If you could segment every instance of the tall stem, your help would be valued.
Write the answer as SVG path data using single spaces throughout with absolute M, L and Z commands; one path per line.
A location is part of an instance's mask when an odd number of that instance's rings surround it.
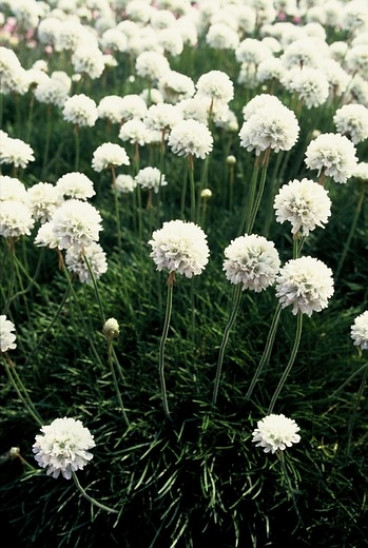
M 351 448 L 352 436 L 354 425 L 358 412 L 359 405 L 362 400 L 368 376 L 368 369 L 365 368 L 359 388 L 357 393 L 353 410 L 350 416 L 350 419 L 348 427 L 348 435 L 347 452 L 349 455 Z
M 195 190 L 194 173 L 194 169 L 193 156 L 190 154 L 188 157 L 189 174 L 190 188 L 191 203 L 190 206 L 190 220 L 195 223 L 196 201 Z
M 78 172 L 79 170 L 80 147 L 79 134 L 79 127 L 77 123 L 74 128 L 75 142 L 75 171 Z
M 72 476 L 75 484 L 79 491 L 82 495 L 85 498 L 94 505 L 108 512 L 113 513 L 118 513 L 118 511 L 107 506 L 101 503 L 92 497 L 88 494 L 87 493 L 81 485 L 79 481 L 75 472 L 72 472 Z
M 169 409 L 167 396 L 165 376 L 164 370 L 165 362 L 165 347 L 168 335 L 171 317 L 172 309 L 173 287 L 175 280 L 175 272 L 170 272 L 167 282 L 167 297 L 165 317 L 163 329 L 160 343 L 159 352 L 159 374 L 161 389 L 162 400 L 164 412 L 167 418 L 171 420 L 171 417 Z
M 255 221 L 261 202 L 264 191 L 265 184 L 266 178 L 269 162 L 271 149 L 268 147 L 265 152 L 262 163 L 262 169 L 260 182 L 256 197 L 255 197 L 253 206 L 251 211 L 250 218 L 248 218 L 247 232 L 248 234 L 252 232 Z
M 272 414 L 277 399 L 284 385 L 293 365 L 299 348 L 302 332 L 303 314 L 300 312 L 298 312 L 297 317 L 297 325 L 295 338 L 294 343 L 289 361 L 285 369 L 277 387 L 271 401 L 267 414 Z
M 114 197 L 115 210 L 116 222 L 117 232 L 118 248 L 119 252 L 121 252 L 122 246 L 121 225 L 120 216 L 120 212 L 118 194 L 116 179 L 116 175 L 115 168 L 113 165 L 110 166 L 111 170 L 113 187 Z
M 239 306 L 241 298 L 242 292 L 242 284 L 237 284 L 234 288 L 233 293 L 232 306 L 230 316 L 227 324 L 225 328 L 220 348 L 215 379 L 214 386 L 212 402 L 213 407 L 217 406 L 216 405 L 218 394 L 222 371 L 223 362 L 226 348 L 228 341 L 231 329 L 235 321 Z
M 243 232 L 245 226 L 247 227 L 245 232 L 249 233 L 250 219 L 256 192 L 258 176 L 259 170 L 260 158 L 256 157 L 253 170 L 251 182 L 250 186 L 249 191 L 246 197 L 247 201 L 244 207 L 244 215 L 241 221 L 239 228 L 239 235 Z

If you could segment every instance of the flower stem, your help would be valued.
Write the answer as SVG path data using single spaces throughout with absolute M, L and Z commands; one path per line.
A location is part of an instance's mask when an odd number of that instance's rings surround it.
M 88 494 L 87 493 L 81 485 L 79 481 L 75 472 L 72 472 L 72 476 L 75 484 L 79 491 L 82 495 L 85 498 L 94 505 L 108 512 L 114 513 L 118 513 L 118 511 L 107 506 L 101 503 L 92 497 Z
M 161 389 L 162 400 L 164 412 L 167 418 L 171 420 L 167 397 L 166 384 L 164 370 L 165 362 L 165 358 L 164 353 L 170 324 L 172 309 L 173 287 L 175 280 L 175 272 L 170 272 L 167 282 L 167 299 L 165 317 L 163 329 L 160 343 L 159 352 L 159 374 Z
M 250 187 L 249 192 L 247 196 L 247 202 L 245 208 L 244 206 L 245 212 L 239 227 L 239 234 L 242 234 L 245 225 L 247 226 L 246 231 L 248 234 L 249 232 L 250 219 L 256 192 L 258 176 L 259 170 L 260 158 L 256 157 L 254 165 Z
M 114 198 L 115 211 L 116 221 L 117 232 L 118 248 L 119 252 L 121 252 L 122 246 L 121 225 L 120 216 L 120 212 L 118 196 L 115 167 L 111 164 L 111 170 L 113 186 Z
M 352 435 L 355 421 L 358 413 L 358 409 L 359 405 L 362 400 L 368 376 L 368 368 L 364 368 L 363 374 L 361 382 L 358 391 L 356 395 L 354 407 L 350 417 L 348 428 L 348 432 L 347 453 L 349 454 L 351 449 Z
M 130 422 L 126 413 L 119 387 L 114 367 L 113 360 L 114 353 L 113 352 L 113 344 L 111 339 L 108 339 L 107 344 L 108 342 L 108 363 L 113 379 L 116 395 L 119 402 L 120 407 L 126 426 L 128 427 L 130 426 Z
M 262 163 L 262 168 L 261 177 L 258 189 L 257 194 L 252 205 L 250 216 L 248 219 L 247 232 L 248 234 L 252 232 L 254 224 L 261 202 L 264 191 L 266 178 L 269 162 L 271 149 L 268 147 L 265 152 Z
M 302 332 L 303 314 L 300 312 L 298 312 L 297 317 L 297 325 L 295 338 L 294 343 L 289 361 L 285 369 L 277 387 L 271 401 L 267 414 L 272 414 L 277 399 L 283 387 L 290 372 L 296 357 L 300 343 Z
M 214 386 L 212 402 L 212 406 L 215 407 L 216 405 L 221 377 L 224 357 L 225 351 L 228 341 L 231 329 L 235 321 L 237 313 L 241 299 L 242 291 L 242 284 L 237 284 L 234 288 L 233 292 L 232 305 L 230 316 L 227 324 L 225 328 L 220 348 L 215 379 Z
M 80 149 L 79 132 L 79 127 L 77 123 L 74 128 L 75 142 L 75 171 L 78 172 L 79 168 Z
M 190 190 L 191 199 L 190 210 L 190 220 L 195 223 L 196 201 L 195 192 L 194 173 L 194 169 L 193 158 L 191 154 L 188 157 L 189 172 Z

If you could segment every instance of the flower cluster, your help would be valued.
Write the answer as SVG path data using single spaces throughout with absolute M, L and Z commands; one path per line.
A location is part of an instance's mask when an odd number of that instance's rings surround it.
M 183 120 L 175 125 L 172 129 L 169 138 L 168 143 L 174 153 L 180 156 L 187 156 L 191 155 L 203 159 L 211 152 L 213 145 L 213 138 L 209 130 L 206 125 L 195 120 Z
M 283 414 L 269 414 L 261 420 L 257 422 L 257 427 L 253 432 L 252 436 L 253 436 L 252 442 L 256 443 L 256 447 L 262 447 L 265 453 L 274 453 L 277 451 L 282 451 L 296 443 L 299 443 L 301 437 L 298 433 L 300 428 L 294 420 L 287 417 Z
M 310 142 L 306 151 L 305 163 L 308 168 L 317 170 L 319 176 L 323 170 L 326 176 L 331 176 L 336 182 L 345 183 L 352 175 L 357 163 L 356 150 L 352 142 L 344 135 L 328 133 L 320 135 Z

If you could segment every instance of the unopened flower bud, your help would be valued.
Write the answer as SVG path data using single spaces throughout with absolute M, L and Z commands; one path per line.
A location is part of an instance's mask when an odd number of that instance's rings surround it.
M 231 155 L 228 155 L 226 159 L 226 163 L 231 166 L 232 166 L 236 164 L 236 160 L 235 156 Z
M 109 318 L 105 323 L 102 330 L 103 333 L 107 339 L 111 339 L 116 338 L 119 334 L 119 325 L 116 319 L 114 318 Z
M 208 188 L 206 188 L 202 190 L 200 195 L 202 199 L 208 199 L 212 197 L 212 191 Z

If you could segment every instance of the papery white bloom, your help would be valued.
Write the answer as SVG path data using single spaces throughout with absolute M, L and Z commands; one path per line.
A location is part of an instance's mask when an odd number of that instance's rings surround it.
M 163 49 L 166 53 L 174 57 L 180 55 L 183 51 L 184 47 L 184 43 L 181 35 L 176 30 L 175 26 L 158 31 L 156 36 L 157 36 L 158 43 Z
M 281 82 L 289 91 L 297 93 L 300 98 L 304 101 L 308 109 L 321 105 L 327 100 L 329 93 L 329 82 L 325 73 L 321 70 L 313 68 L 306 67 L 302 68 L 294 68 L 285 72 Z
M 368 181 L 368 162 L 359 162 L 353 172 L 352 176 L 358 179 L 360 179 L 364 181 Z
M 272 53 L 265 43 L 257 39 L 251 38 L 245 38 L 239 45 L 235 51 L 235 55 L 238 62 L 242 64 L 245 63 L 248 65 L 253 64 L 251 65 L 257 66 L 263 61 L 272 55 Z
M 30 207 L 25 203 L 14 200 L 5 200 L 1 202 L 0 213 L 0 236 L 17 238 L 23 235 L 29 235 L 35 223 Z
M 20 69 L 21 67 L 20 61 L 15 53 L 12 49 L 2 46 L 0 46 L 0 80 L 7 77 L 13 70 Z
M 280 59 L 286 69 L 299 68 L 297 69 L 312 68 L 319 68 L 321 62 L 320 43 L 314 39 L 310 38 L 301 38 L 290 43 L 285 49 Z M 328 48 L 327 44 L 325 47 Z
M 158 135 L 156 140 L 155 132 L 149 129 L 146 124 L 142 120 L 136 119 L 132 119 L 124 123 L 120 128 L 119 133 L 119 137 L 122 141 L 126 141 L 132 144 L 137 144 L 141 146 L 145 145 L 153 141 L 161 139 L 161 134 Z
M 142 77 L 150 79 L 152 81 L 159 81 L 162 76 L 171 69 L 168 61 L 165 56 L 157 52 L 153 51 L 145 51 L 138 55 L 135 66 L 137 74 Z
M 358 73 L 363 78 L 368 78 L 368 49 L 366 44 L 358 44 L 350 49 L 347 53 L 345 60 L 348 70 L 352 73 Z
M 159 132 L 164 133 L 171 129 L 175 125 L 180 122 L 182 118 L 179 110 L 176 105 L 172 105 L 167 103 L 160 103 L 162 104 L 152 105 L 149 107 L 144 121 L 148 129 Z
M 176 105 L 180 112 L 182 116 L 185 120 L 189 119 L 196 120 L 206 125 L 208 124 L 209 106 L 200 97 L 196 96 L 188 99 L 184 99 L 178 103 Z
M 52 104 L 61 107 L 63 106 L 68 96 L 71 86 L 71 80 L 70 78 L 63 80 L 53 74 L 50 78 L 46 78 L 39 82 L 37 86 L 34 91 L 34 95 L 39 102 L 47 104 Z
M 58 248 L 60 243 L 61 238 L 56 235 L 54 229 L 54 225 L 52 221 L 47 221 L 41 225 L 38 231 L 34 242 L 36 246 L 41 247 L 47 247 L 51 249 Z
M 250 4 L 256 12 L 256 20 L 258 25 L 266 24 L 273 22 L 276 16 L 276 11 L 273 4 L 273 0 L 251 0 Z
M 28 204 L 28 196 L 27 191 L 23 183 L 19 179 L 12 177 L 8 176 L 0 175 L 0 203 L 4 201 L 12 200 Z M 1 147 L 3 142 L 0 135 L 0 145 Z
M 36 436 L 32 449 L 36 460 L 39 466 L 43 468 L 47 468 L 46 473 L 56 479 L 61 474 L 66 479 L 71 479 L 73 472 L 83 469 L 85 465 L 89 463 L 94 456 L 88 451 L 95 446 L 94 438 L 88 428 L 84 427 L 81 421 L 73 418 L 64 417 L 55 419 L 50 425 L 46 425 L 41 428 L 42 433 Z
M 288 418 L 283 414 L 269 414 L 261 420 L 257 422 L 257 427 L 252 434 L 253 437 L 252 442 L 256 443 L 256 447 L 262 447 L 265 453 L 275 453 L 276 451 L 283 450 L 295 443 L 299 442 L 301 438 L 298 433 L 300 429 L 295 420 Z
M 184 275 L 189 278 L 195 275 L 201 274 L 208 262 L 209 250 L 207 242 L 207 236 L 199 226 L 192 222 L 186 222 L 179 220 L 175 220 L 164 223 L 162 228 L 153 232 L 152 239 L 148 242 L 152 249 L 150 255 L 153 259 L 158 271 L 165 270 Z
M 105 67 L 104 57 L 97 45 L 92 45 L 89 43 L 80 45 L 74 52 L 71 59 L 74 69 L 76 73 L 85 73 L 92 79 L 96 79 L 101 76 Z
M 106 96 L 101 99 L 97 107 L 98 115 L 99 119 L 108 119 L 112 123 L 121 123 L 123 119 L 123 113 L 124 101 L 122 97 L 115 95 Z
M 143 0 L 131 0 L 126 3 L 125 9 L 127 18 L 141 23 L 148 23 L 148 22 L 153 14 L 153 7 L 149 5 L 149 3 Z
M 160 9 L 152 12 L 150 23 L 153 28 L 159 30 L 166 28 L 168 28 L 173 25 L 176 21 L 174 13 L 173 13 L 167 9 Z M 174 8 L 174 4 L 172 7 Z M 170 6 L 170 1 L 169 4 Z M 159 6 L 162 7 L 164 6 Z
M 100 214 L 93 205 L 83 201 L 75 199 L 71 199 L 64 202 L 54 213 L 52 218 L 53 228 L 56 239 L 60 239 L 59 246 L 62 250 L 72 246 L 78 246 L 82 247 L 87 246 L 98 240 L 102 220 Z
M 368 26 L 368 17 L 367 8 L 366 4 L 364 0 L 352 0 L 344 5 L 342 17 L 340 23 L 343 29 L 351 31 L 356 31 L 360 29 Z
M 114 318 L 108 318 L 105 322 L 103 326 L 102 331 L 105 336 L 107 339 L 111 339 L 116 338 L 119 334 L 120 330 L 119 325 L 116 319 Z
M 65 262 L 69 271 L 77 275 L 81 283 L 88 283 L 92 281 L 92 277 L 85 259 L 87 259 L 91 270 L 95 279 L 97 279 L 107 271 L 107 265 L 106 254 L 98 243 L 94 242 L 82 248 L 78 247 L 72 246 L 67 249 L 65 255 Z
M 99 172 L 112 166 L 130 165 L 130 160 L 125 149 L 120 145 L 108 142 L 109 143 L 104 143 L 98 147 L 93 153 L 92 166 L 95 171 Z
M 274 95 L 266 94 L 259 94 L 254 97 L 242 108 L 242 112 L 244 120 L 248 120 L 252 115 L 263 110 L 265 108 L 276 109 L 281 106 L 282 107 L 284 106 L 280 99 Z
M 156 104 L 163 103 L 164 99 L 161 92 L 156 88 L 147 88 L 143 89 L 140 95 L 143 99 L 145 102 L 147 106 L 151 106 L 152 104 Z
M 295 259 L 290 259 L 281 270 L 276 280 L 276 293 L 282 307 L 292 306 L 292 312 L 295 316 L 298 312 L 311 316 L 314 311 L 318 312 L 328 306 L 328 300 L 333 294 L 334 290 L 333 286 L 332 271 L 321 261 L 315 258 L 308 256 Z
M 290 150 L 296 142 L 299 134 L 299 125 L 297 120 L 293 111 L 282 105 L 275 106 L 270 106 L 254 113 L 250 118 L 243 123 L 239 133 L 240 140 L 240 145 L 250 151 L 255 150 L 256 156 L 269 147 L 276 152 L 283 150 Z
M 165 178 L 165 175 L 161 173 L 159 169 L 154 167 L 146 167 L 141 169 L 140 169 L 135 177 L 135 183 L 143 189 L 153 189 L 157 193 L 162 186 L 166 186 L 167 182 Z
M 171 131 L 169 138 L 168 143 L 174 153 L 180 156 L 187 156 L 191 155 L 203 159 L 210 153 L 213 147 L 213 138 L 211 133 L 207 126 L 195 120 L 183 120 L 174 126 Z
M 128 38 L 120 29 L 116 28 L 109 28 L 103 32 L 100 42 L 103 49 L 106 50 L 110 50 L 122 52 L 126 51 L 128 46 Z
M 339 108 L 336 112 L 333 118 L 334 123 L 337 130 L 340 134 L 348 136 L 354 144 L 356 144 L 368 138 L 368 108 L 359 104 L 347 104 Z
M 59 21 L 57 31 L 54 37 L 54 44 L 55 50 L 59 52 L 67 50 L 71 51 L 75 51 L 78 46 L 84 42 L 88 42 L 91 38 L 89 30 L 76 20 L 70 20 L 69 18 L 64 21 Z
M 274 283 L 275 278 L 280 266 L 280 261 L 278 253 L 275 248 L 274 243 L 261 236 L 254 234 L 237 237 L 231 243 L 224 252 L 226 258 L 223 265 L 223 270 L 225 271 L 227 279 L 233 284 L 242 284 L 242 290 L 249 289 L 257 292 L 261 292 Z
M 161 92 L 164 99 L 165 100 L 171 103 L 176 103 L 183 99 L 189 98 L 193 96 L 195 92 L 195 87 L 193 82 L 191 78 L 185 75 L 175 71 L 170 70 L 163 75 L 159 82 L 159 91 Z
M 354 345 L 357 346 L 363 350 L 368 350 L 368 310 L 367 310 L 355 318 L 353 325 L 351 327 L 351 335 Z
M 256 75 L 257 81 L 262 83 L 271 80 L 276 80 L 280 81 L 284 74 L 285 70 L 279 58 L 273 57 L 273 56 L 266 59 L 259 64 Z
M 1 138 L 0 164 L 12 164 L 16 167 L 20 167 L 23 168 L 27 167 L 28 163 L 35 160 L 34 153 L 32 147 L 20 139 L 8 137 L 3 134 Z
M 6 315 L 0 315 L 0 348 L 1 352 L 5 352 L 9 350 L 15 349 L 16 347 L 15 340 L 16 342 L 16 336 L 13 332 L 15 331 L 15 327 L 13 323 L 9 320 L 8 320 Z
M 60 206 L 63 200 L 62 195 L 57 187 L 49 183 L 40 182 L 29 188 L 27 193 L 29 198 L 28 202 L 33 216 L 36 220 L 40 220 L 43 223 L 50 220 L 51 217 L 56 208 Z
M 331 201 L 325 188 L 319 184 L 304 177 L 302 180 L 293 180 L 281 187 L 274 200 L 274 206 L 277 222 L 282 223 L 289 221 L 292 226 L 292 234 L 296 234 L 300 231 L 304 236 L 308 236 L 310 231 L 314 230 L 316 226 L 323 227 L 327 222 L 331 212 Z
M 227 103 L 233 99 L 234 93 L 234 85 L 230 78 L 224 71 L 213 70 L 212 71 L 202 74 L 199 78 L 196 85 L 197 91 L 196 96 L 202 98 L 206 98 L 210 101 L 219 101 L 225 103 Z
M 234 50 L 238 46 L 239 42 L 239 37 L 236 31 L 228 26 L 227 24 L 221 23 L 215 23 L 210 26 L 206 35 L 206 41 L 209 46 L 215 49 L 227 49 Z
M 79 126 L 94 126 L 95 123 L 98 117 L 97 107 L 95 101 L 84 94 L 78 94 L 70 97 L 65 101 L 62 113 L 65 120 Z
M 66 174 L 65 174 L 58 179 L 56 183 L 56 187 L 61 195 L 65 197 L 78 199 L 81 200 L 86 200 L 91 197 L 95 195 L 95 191 L 93 187 L 93 182 L 85 174 L 78 172 L 71 172 Z
M 136 187 L 136 182 L 134 178 L 130 175 L 126 174 L 119 174 L 116 178 L 116 188 L 119 193 L 128 193 L 133 192 L 133 191 Z
M 122 115 L 121 122 L 133 119 L 143 119 L 147 112 L 147 107 L 146 103 L 143 98 L 138 95 L 134 94 L 128 94 L 123 97 L 120 106 L 120 111 Z
M 327 176 L 331 176 L 336 182 L 345 183 L 351 176 L 357 164 L 356 150 L 353 144 L 347 137 L 337 134 L 328 133 L 326 134 L 321 134 L 310 142 L 306 151 L 305 163 L 308 168 L 318 170 L 318 176 L 323 171 Z

